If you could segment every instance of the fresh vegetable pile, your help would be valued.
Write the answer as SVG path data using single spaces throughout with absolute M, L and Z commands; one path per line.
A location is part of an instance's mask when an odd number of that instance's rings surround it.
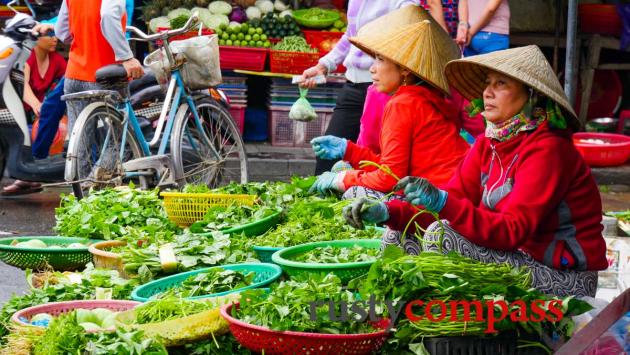
M 247 323 L 265 327 L 278 331 L 293 331 L 338 334 L 370 333 L 377 330 L 368 322 L 346 321 L 338 321 L 330 319 L 328 307 L 318 307 L 317 312 L 317 319 L 312 321 L 309 315 L 311 311 L 311 303 L 325 300 L 333 302 L 337 307 L 334 314 L 340 314 L 339 308 L 342 303 L 351 304 L 356 300 L 354 293 L 343 288 L 340 279 L 331 273 L 326 275 L 313 275 L 303 279 L 284 281 L 272 288 L 268 295 L 264 289 L 247 290 L 242 293 L 240 306 L 238 310 L 233 306 L 232 311 L 232 316 Z
M 207 302 L 195 300 L 187 300 L 180 297 L 170 296 L 165 296 L 155 300 L 151 300 L 135 308 L 136 322 L 140 324 L 155 323 L 188 316 L 202 312 L 210 309 L 210 308 Z
M 219 268 L 215 268 L 208 271 L 191 276 L 185 280 L 178 286 L 172 288 L 157 297 L 169 296 L 173 296 L 186 298 L 207 295 L 224 292 L 241 288 L 251 285 L 255 276 L 255 272 L 250 272 L 246 274 L 236 271 Z
M 283 16 L 275 16 L 271 13 L 267 13 L 261 20 L 252 20 L 251 23 L 256 26 L 260 25 L 266 35 L 270 38 L 282 38 L 288 36 L 300 36 L 302 33 L 298 25 L 295 21 L 292 16 L 288 14 Z
M 68 248 L 87 248 L 89 244 L 77 243 L 73 243 L 66 245 L 47 244 L 39 239 L 31 239 L 24 242 L 18 242 L 17 240 L 13 240 L 10 245 L 14 247 L 21 248 L 40 249 L 51 248 L 49 249 Z
M 134 227 L 148 231 L 167 230 L 176 231 L 177 227 L 169 221 L 158 196 L 158 190 L 142 191 L 135 188 L 131 185 L 127 187 L 109 188 L 94 192 L 84 199 L 78 200 L 72 195 L 61 195 L 61 206 L 55 210 L 56 216 L 56 222 L 55 231 L 60 235 L 93 239 L 118 239 L 126 234 L 125 227 Z
M 272 47 L 273 50 L 284 51 L 296 52 L 309 53 L 313 53 L 317 52 L 317 49 L 311 47 L 306 41 L 303 37 L 295 36 L 288 36 L 278 43 Z
M 221 26 L 216 31 L 219 38 L 219 44 L 223 46 L 240 46 L 266 48 L 270 47 L 271 43 L 261 27 L 251 26 L 246 23 L 240 24 L 232 23 L 227 26 Z
M 318 247 L 290 258 L 293 261 L 309 263 L 340 263 L 359 262 L 376 260 L 380 253 L 380 249 L 361 247 L 363 246 L 356 245 L 350 248 L 326 246 L 327 247 Z

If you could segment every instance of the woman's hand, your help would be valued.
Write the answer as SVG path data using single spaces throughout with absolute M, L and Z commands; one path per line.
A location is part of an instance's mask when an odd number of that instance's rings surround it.
M 317 84 L 314 78 L 319 75 L 326 75 L 327 69 L 324 65 L 318 64 L 314 66 L 305 70 L 302 75 L 305 80 L 298 85 L 303 88 L 307 88 L 309 89 L 316 88 Z
M 345 139 L 330 135 L 323 136 L 317 137 L 311 140 L 311 144 L 314 152 L 316 156 L 320 159 L 329 160 L 342 159 L 345 154 L 347 146 L 347 140 Z
M 309 190 L 310 193 L 314 193 L 316 192 L 321 195 L 325 195 L 331 191 L 343 192 L 345 189 L 343 183 L 343 179 L 346 172 L 337 173 L 329 172 L 325 172 L 318 176 L 316 181 Z
M 445 205 L 448 194 L 447 192 L 436 187 L 425 178 L 413 177 L 408 176 L 402 179 L 394 186 L 393 191 L 404 190 L 405 195 L 404 200 L 412 204 L 423 206 L 428 210 L 434 212 L 439 213 Z
M 467 24 L 460 24 L 458 27 L 457 35 L 455 41 L 459 46 L 463 46 L 467 45 L 469 41 L 468 38 L 468 32 L 469 32 Z
M 349 225 L 357 229 L 364 229 L 364 225 L 363 222 L 374 223 L 378 224 L 387 221 L 389 218 L 389 213 L 387 207 L 384 202 L 381 201 L 369 200 L 363 197 L 356 200 L 350 205 L 343 208 L 343 215 Z
M 30 107 L 32 108 L 34 114 L 38 117 L 40 117 L 40 115 L 42 104 L 41 102 L 37 101 L 37 102 L 33 104 L 34 105 Z

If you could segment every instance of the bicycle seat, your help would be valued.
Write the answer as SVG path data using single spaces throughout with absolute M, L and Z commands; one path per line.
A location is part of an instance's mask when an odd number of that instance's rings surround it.
M 128 80 L 127 73 L 125 69 L 122 65 L 118 64 L 111 64 L 113 65 L 108 65 L 101 68 L 96 71 L 96 82 L 101 85 L 103 89 L 110 90 L 114 90 L 118 91 L 124 89 L 128 87 Z

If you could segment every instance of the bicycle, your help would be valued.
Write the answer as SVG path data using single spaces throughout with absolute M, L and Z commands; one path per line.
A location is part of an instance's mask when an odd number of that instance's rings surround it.
M 130 25 L 127 30 L 134 33 L 139 41 L 161 41 L 160 47 L 164 49 L 170 68 L 170 80 L 153 139 L 148 142 L 142 133 L 126 92 L 127 78 L 125 69 L 120 65 L 110 65 L 97 71 L 97 82 L 107 90 L 94 90 L 65 95 L 63 100 L 97 100 L 85 107 L 78 117 L 70 138 L 66 163 L 65 178 L 72 186 L 74 194 L 80 199 L 84 194 L 84 189 L 88 187 L 117 186 L 132 180 L 143 189 L 151 185 L 160 186 L 182 186 L 188 183 L 203 183 L 213 188 L 225 182 L 235 181 L 246 183 L 248 179 L 247 160 L 243 141 L 239 131 L 228 111 L 207 92 L 188 90 L 179 71 L 186 62 L 175 58 L 169 45 L 169 38 L 189 31 L 197 20 L 196 16 L 192 16 L 182 28 L 149 35 Z

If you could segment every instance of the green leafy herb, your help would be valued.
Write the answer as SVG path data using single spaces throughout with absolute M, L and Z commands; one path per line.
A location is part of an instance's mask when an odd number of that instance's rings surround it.
M 184 317 L 205 311 L 211 308 L 205 301 L 187 300 L 179 297 L 169 296 L 162 298 L 150 301 L 135 308 L 136 320 L 139 324 L 144 324 L 148 323 L 161 322 L 173 319 Z
M 169 355 L 163 344 L 154 339 L 145 337 L 141 330 L 128 332 L 118 328 L 114 333 L 102 332 L 87 335 L 88 340 L 85 349 L 87 354 L 94 355 Z
M 161 295 L 172 295 L 182 297 L 191 297 L 214 294 L 233 290 L 251 285 L 255 276 L 255 272 L 250 272 L 246 274 L 237 271 L 220 268 L 214 268 L 204 272 L 190 276 L 179 285 L 170 289 Z
M 309 263 L 340 263 L 359 262 L 376 260 L 380 253 L 379 249 L 371 248 L 367 248 L 357 245 L 349 248 L 343 247 L 336 247 L 328 246 L 315 248 L 292 258 L 290 260 Z
M 33 350 L 33 355 L 60 355 L 81 353 L 85 346 L 86 341 L 85 334 L 85 329 L 79 325 L 76 316 L 76 312 L 73 311 L 59 316 L 53 319 L 43 336 L 36 344 Z
M 234 204 L 227 207 L 223 206 L 214 206 L 208 209 L 203 220 L 195 223 L 189 227 L 190 231 L 194 233 L 199 233 L 218 230 L 222 230 L 228 228 L 242 225 L 258 221 L 278 212 L 277 208 L 263 205 L 243 206 Z

